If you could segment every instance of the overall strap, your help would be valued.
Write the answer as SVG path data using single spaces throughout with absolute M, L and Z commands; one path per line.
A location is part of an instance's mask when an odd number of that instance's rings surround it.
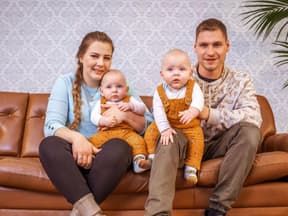
M 192 92 L 194 87 L 195 81 L 190 79 L 191 80 L 188 80 L 186 87 L 185 102 L 186 105 L 189 106 L 190 106 L 190 105 L 192 101 Z
M 132 96 L 128 95 L 121 101 L 128 103 L 130 101 L 130 97 Z
M 101 115 L 104 111 L 105 113 L 105 111 L 107 109 L 103 108 L 103 106 L 101 106 L 102 104 L 106 104 L 106 99 L 103 97 L 102 96 L 100 100 L 101 111 Z
M 160 84 L 157 88 L 158 93 L 164 107 L 166 113 L 169 109 L 169 101 L 163 87 L 163 84 Z

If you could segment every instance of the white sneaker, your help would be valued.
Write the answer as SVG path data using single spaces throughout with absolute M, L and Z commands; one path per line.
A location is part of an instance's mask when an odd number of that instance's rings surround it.
M 198 181 L 197 173 L 197 169 L 193 167 L 189 166 L 185 166 L 184 175 L 184 179 L 185 179 L 190 182 L 194 184 L 192 185 L 196 185 L 196 184 Z
M 148 169 L 144 169 L 139 166 L 139 164 L 141 160 L 145 160 L 145 155 L 139 154 L 137 155 L 135 155 L 133 159 L 133 169 L 135 173 L 141 173 L 147 170 Z

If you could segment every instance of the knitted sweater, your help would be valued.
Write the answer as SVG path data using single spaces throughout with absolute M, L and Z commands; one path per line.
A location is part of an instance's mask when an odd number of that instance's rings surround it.
M 206 106 L 210 108 L 209 120 L 205 121 L 202 121 L 202 125 L 204 132 L 205 141 L 208 141 L 221 134 L 235 124 L 239 122 L 248 122 L 253 124 L 260 128 L 262 121 L 259 105 L 256 96 L 256 92 L 252 82 L 252 79 L 248 73 L 238 72 L 225 66 L 220 78 L 211 82 L 204 81 L 199 76 L 195 67 L 193 71 L 193 79 L 197 81 L 203 93 Z

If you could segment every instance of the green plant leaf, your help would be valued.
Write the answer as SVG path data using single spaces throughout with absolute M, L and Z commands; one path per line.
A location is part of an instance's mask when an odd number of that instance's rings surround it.
M 288 29 L 288 0 L 261 0 L 263 1 L 255 0 L 248 0 L 243 2 L 243 6 L 240 6 L 246 10 L 240 14 L 244 17 L 242 18 L 244 24 L 250 26 L 249 29 L 252 29 L 258 38 L 262 36 L 264 41 L 276 27 L 276 26 L 280 26 L 277 33 L 276 40 L 278 40 L 281 35 L 281 33 Z M 284 38 L 288 38 L 288 34 L 286 34 Z
M 262 36 L 264 41 L 272 32 L 276 32 L 273 44 L 278 47 L 271 52 L 275 55 L 276 60 L 274 64 L 278 67 L 288 64 L 288 41 L 287 43 L 288 35 L 288 0 L 245 0 L 241 6 L 245 10 L 239 15 L 243 16 L 242 20 L 246 26 L 249 26 L 249 30 L 252 30 L 258 39 Z M 288 80 L 284 82 L 283 88 L 288 87 Z

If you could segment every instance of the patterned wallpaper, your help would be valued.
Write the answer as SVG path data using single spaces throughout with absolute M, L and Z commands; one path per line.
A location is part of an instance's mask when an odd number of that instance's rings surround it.
M 287 89 L 282 89 L 282 84 L 287 79 L 287 67 L 278 68 L 273 65 L 271 38 L 265 41 L 257 40 L 243 23 L 240 16 L 241 10 L 241 1 L 235 0 L 180 0 L 82 0 L 0 0 L 0 73 L 0 91 L 49 92 L 56 77 L 60 74 L 75 71 L 75 54 L 81 39 L 87 32 L 97 30 L 106 31 L 114 41 L 116 49 L 113 60 L 113 67 L 120 69 L 125 73 L 132 88 L 142 95 L 152 95 L 154 88 L 160 80 L 159 71 L 161 56 L 168 50 L 175 47 L 182 48 L 188 52 L 193 62 L 197 61 L 196 56 L 193 52 L 194 31 L 197 24 L 202 20 L 209 17 L 214 17 L 222 19 L 228 27 L 228 32 L 232 46 L 227 58 L 227 63 L 230 67 L 249 72 L 255 80 L 254 84 L 258 93 L 266 96 L 270 102 L 275 114 L 277 130 L 281 132 L 288 132 L 287 118 L 288 109 L 281 106 L 288 104 Z

